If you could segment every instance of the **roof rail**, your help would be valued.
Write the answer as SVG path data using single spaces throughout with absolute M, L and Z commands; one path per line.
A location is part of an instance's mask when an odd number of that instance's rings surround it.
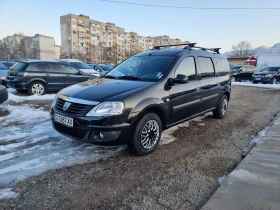
M 220 54 L 219 50 L 222 48 L 208 48 L 196 46 L 194 46 L 198 43 L 189 43 L 187 44 L 182 44 L 170 45 L 156 46 L 155 45 L 153 49 L 155 50 L 156 49 L 160 49 L 162 47 L 166 47 L 181 46 L 187 46 L 182 49 L 189 49 L 189 50 L 193 48 L 200 49 L 204 51 L 213 51 L 215 53 Z
M 168 45 L 158 46 L 154 46 L 154 49 L 160 49 L 162 47 L 168 47 L 179 46 L 183 46 L 187 45 L 188 46 L 193 47 L 196 46 L 194 45 L 198 43 L 186 43 L 187 44 L 182 44 Z

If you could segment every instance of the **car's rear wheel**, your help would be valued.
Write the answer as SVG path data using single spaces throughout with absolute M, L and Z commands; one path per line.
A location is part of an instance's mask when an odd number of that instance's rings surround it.
M 213 116 L 220 119 L 224 118 L 227 112 L 228 108 L 228 98 L 225 94 L 221 99 L 218 107 L 214 110 L 213 111 Z
M 154 151 L 156 148 L 160 140 L 162 131 L 162 123 L 159 117 L 154 113 L 146 113 L 138 122 L 135 128 L 132 139 L 128 142 L 128 146 L 131 151 L 132 152 L 137 155 L 142 156 L 147 155 Z
M 36 81 L 37 82 L 33 82 L 29 85 L 28 92 L 31 95 L 44 95 L 46 91 L 46 87 L 45 86 L 42 82 Z

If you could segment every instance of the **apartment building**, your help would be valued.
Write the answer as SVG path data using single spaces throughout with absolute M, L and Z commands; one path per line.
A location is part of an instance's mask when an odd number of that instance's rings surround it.
M 21 34 L 14 34 L 14 35 L 3 38 L 3 43 L 5 50 L 7 54 L 7 58 L 10 59 L 18 59 L 24 56 L 24 53 L 22 43 L 22 39 L 27 37 Z
M 36 34 L 33 36 L 26 36 L 19 34 L 15 34 L 12 36 L 8 36 L 3 39 L 3 45 L 5 46 L 7 55 L 7 59 L 19 60 L 20 59 L 31 59 L 52 60 L 56 60 L 55 47 L 55 41 L 53 37 L 49 37 L 44 35 Z
M 90 19 L 89 16 L 81 15 L 68 14 L 60 17 L 61 35 L 61 49 L 62 55 L 66 57 L 77 58 L 87 62 L 116 64 L 137 53 L 151 49 L 155 46 L 164 45 L 186 43 L 178 39 L 173 39 L 167 36 L 147 37 L 139 35 L 135 32 L 126 32 L 124 28 L 117 26 L 113 23 L 105 23 Z

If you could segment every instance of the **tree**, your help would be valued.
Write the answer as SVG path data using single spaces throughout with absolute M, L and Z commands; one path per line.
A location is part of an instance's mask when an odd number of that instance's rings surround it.
M 232 48 L 233 51 L 230 55 L 230 57 L 240 58 L 244 58 L 248 57 L 252 55 L 252 47 L 251 43 L 250 43 L 246 41 L 242 41 L 237 44 L 238 45 L 233 45 Z

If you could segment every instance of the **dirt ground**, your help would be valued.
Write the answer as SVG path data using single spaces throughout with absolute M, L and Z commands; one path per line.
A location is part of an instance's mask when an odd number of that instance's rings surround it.
M 134 156 L 127 151 L 118 156 L 94 162 L 53 170 L 17 183 L 12 190 L 20 194 L 15 199 L 5 199 L 0 201 L 0 209 L 183 209 L 199 209 L 210 197 L 219 186 L 218 178 L 233 170 L 241 160 L 241 148 L 246 147 L 252 138 L 272 121 L 280 111 L 280 90 L 254 88 L 250 87 L 234 86 L 227 115 L 222 121 L 209 116 L 201 122 L 192 121 L 189 127 L 179 129 L 173 133 L 178 139 L 168 145 L 162 145 L 153 153 L 144 157 Z

